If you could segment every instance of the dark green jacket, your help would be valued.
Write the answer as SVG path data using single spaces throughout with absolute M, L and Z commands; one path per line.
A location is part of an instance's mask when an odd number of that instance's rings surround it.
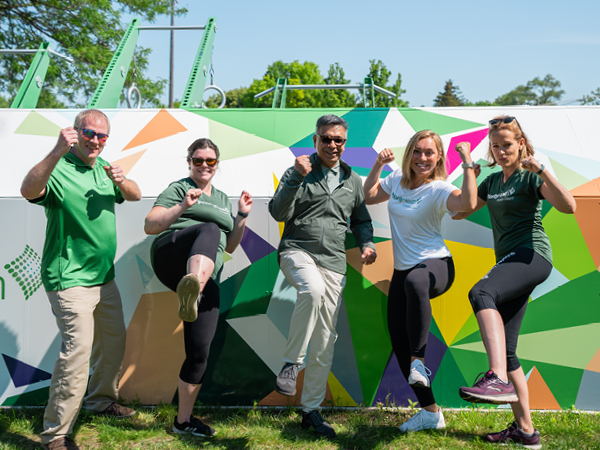
M 366 207 L 361 179 L 346 163 L 340 160 L 343 176 L 341 183 L 331 194 L 324 178 L 321 162 L 315 152 L 310 157 L 313 169 L 305 178 L 291 167 L 284 174 L 274 195 L 269 204 L 269 212 L 275 220 L 286 223 L 277 254 L 290 250 L 301 250 L 311 256 L 320 267 L 342 274 L 346 274 L 346 262 L 345 245 L 346 233 L 349 225 L 362 251 L 367 246 L 373 248 L 373 229 L 370 216 Z

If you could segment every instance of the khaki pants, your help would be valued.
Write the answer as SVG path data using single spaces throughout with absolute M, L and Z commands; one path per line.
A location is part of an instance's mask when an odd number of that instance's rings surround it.
M 334 354 L 334 346 L 337 336 L 335 328 L 340 307 L 343 300 L 342 293 L 346 280 L 346 276 L 317 266 L 310 256 L 300 251 L 286 251 L 280 255 L 280 268 L 287 280 L 297 291 L 297 300 L 291 320 L 287 346 L 283 359 L 284 363 L 302 364 L 306 360 L 304 383 L 301 401 L 304 411 L 320 410 L 320 406 L 325 397 L 327 382 Z
M 101 412 L 117 400 L 120 371 L 125 349 L 126 332 L 120 295 L 114 280 L 106 284 L 88 287 L 75 287 L 59 291 L 47 292 L 62 340 L 60 353 L 53 370 L 48 403 L 45 412 L 41 439 L 44 444 L 61 437 L 71 434 L 77 415 L 82 404 L 88 383 L 88 378 L 91 359 L 93 373 L 90 379 L 88 394 L 85 400 L 85 407 L 95 412 Z

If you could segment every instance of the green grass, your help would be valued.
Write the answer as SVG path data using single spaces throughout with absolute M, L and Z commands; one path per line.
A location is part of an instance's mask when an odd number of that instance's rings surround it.
M 397 427 L 415 413 L 409 409 L 384 408 L 366 409 L 328 409 L 323 411 L 324 418 L 333 425 L 338 435 L 333 441 L 320 438 L 313 433 L 300 428 L 301 412 L 296 409 L 237 409 L 199 408 L 194 412 L 217 430 L 217 436 L 211 439 L 177 435 L 170 431 L 176 412 L 175 405 L 162 405 L 156 408 L 138 408 L 138 413 L 133 418 L 121 419 L 101 417 L 82 411 L 77 419 L 73 437 L 82 449 L 174 449 L 370 449 L 492 449 L 498 447 L 483 441 L 482 437 L 486 432 L 502 430 L 513 420 L 510 412 L 482 410 L 472 408 L 454 411 L 444 410 L 447 426 L 445 430 L 400 434 Z M 600 414 L 573 412 L 533 412 L 534 424 L 540 432 L 544 449 L 600 449 Z M 42 428 L 43 409 L 36 408 L 0 409 L 0 449 L 39 449 L 39 434 Z

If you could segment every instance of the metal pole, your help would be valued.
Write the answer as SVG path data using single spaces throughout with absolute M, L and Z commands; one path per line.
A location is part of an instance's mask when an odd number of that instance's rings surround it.
M 207 27 L 203 26 L 198 26 L 193 25 L 189 26 L 140 26 L 136 29 L 141 30 L 203 30 Z
M 170 32 L 170 64 L 169 87 L 169 108 L 174 108 L 174 100 L 173 96 L 174 92 L 174 32 L 173 28 Z M 172 0 L 171 5 L 171 27 L 174 27 L 174 14 L 175 0 Z
M 319 85 L 314 84 L 310 85 L 286 85 L 286 90 L 300 90 L 323 89 L 356 89 L 371 88 L 371 85 L 372 84 L 341 84 Z M 376 85 L 372 85 L 375 90 L 382 93 L 394 98 L 397 95 L 389 91 Z M 254 98 L 259 98 L 264 96 L 274 91 L 277 87 L 272 87 L 264 91 L 255 95 Z

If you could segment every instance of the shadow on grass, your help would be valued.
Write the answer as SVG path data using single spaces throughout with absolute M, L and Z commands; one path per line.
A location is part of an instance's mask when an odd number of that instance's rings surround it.
M 213 438 L 208 438 L 196 437 L 189 435 L 176 435 L 177 440 L 184 442 L 189 446 L 196 447 L 207 447 L 208 444 L 212 444 L 215 448 L 231 450 L 241 450 L 249 448 L 249 438 L 245 437 L 229 438 L 219 438 L 218 435 Z
M 41 445 L 39 441 L 35 441 L 17 433 L 8 432 L 3 430 L 0 434 L 0 447 L 10 449 L 12 448 L 21 450 L 36 449 L 40 449 Z

